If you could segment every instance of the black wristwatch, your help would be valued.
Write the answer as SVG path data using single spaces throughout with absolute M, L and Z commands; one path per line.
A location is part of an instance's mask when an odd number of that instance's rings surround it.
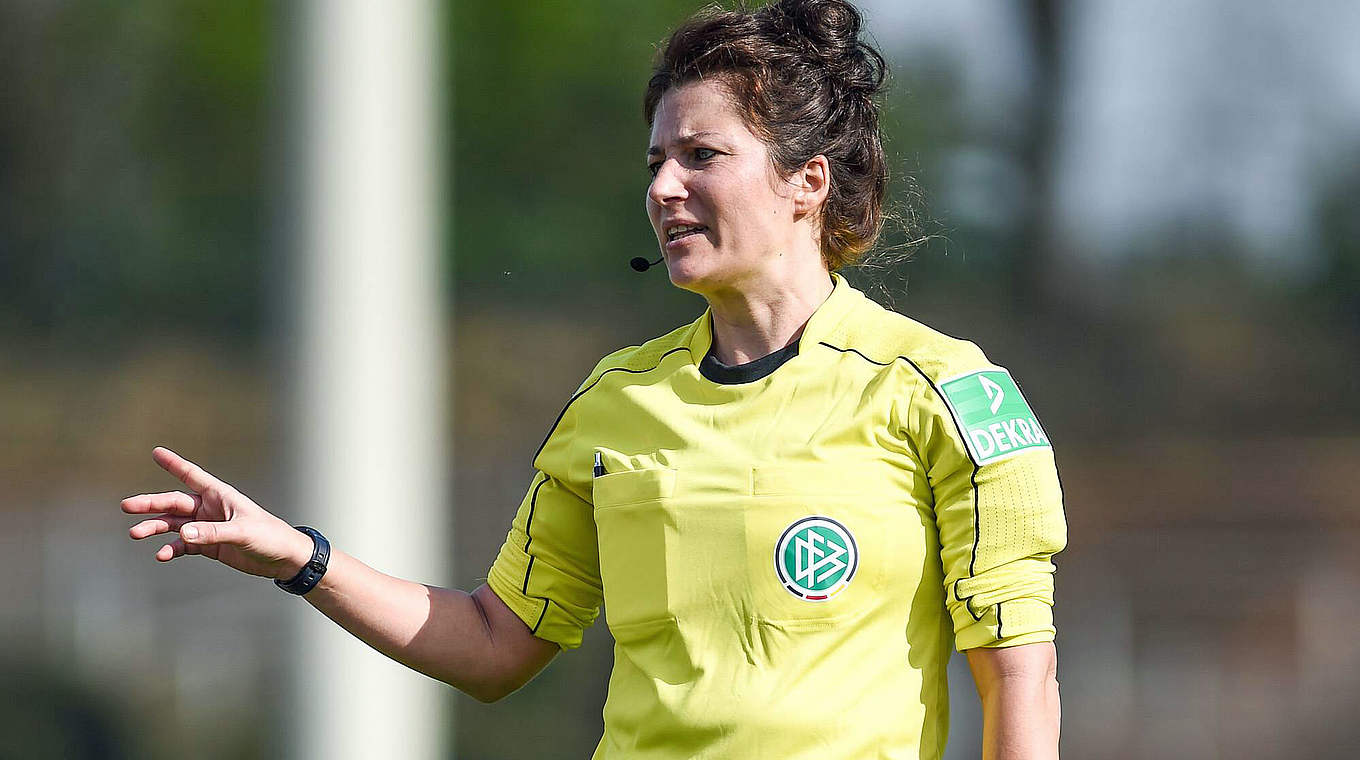
M 314 543 L 314 548 L 311 558 L 294 577 L 285 582 L 275 579 L 275 584 L 282 589 L 292 594 L 303 595 L 315 587 L 326 572 L 330 553 L 330 546 L 328 540 L 318 531 L 308 526 L 293 526 L 299 531 L 311 537 Z

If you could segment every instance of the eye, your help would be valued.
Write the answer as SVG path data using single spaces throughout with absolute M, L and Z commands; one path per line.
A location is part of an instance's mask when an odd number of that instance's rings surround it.
M 663 162 L 659 161 L 655 161 L 657 162 L 652 162 L 647 165 L 647 171 L 652 177 L 656 176 Z
M 694 155 L 697 160 L 704 161 L 716 156 L 719 153 L 715 150 L 707 148 L 695 148 Z

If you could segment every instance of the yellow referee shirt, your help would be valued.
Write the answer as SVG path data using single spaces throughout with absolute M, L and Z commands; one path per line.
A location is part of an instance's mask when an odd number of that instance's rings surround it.
M 565 407 L 535 458 L 536 473 L 489 575 L 489 585 L 540 637 L 573 649 L 604 604 L 616 651 L 596 758 L 940 758 L 949 721 L 946 664 L 952 647 L 1007 646 L 1052 640 L 1053 555 L 1065 546 L 1066 532 L 1052 448 L 1012 378 L 975 347 L 879 307 L 837 275 L 832 295 L 814 313 L 795 346 L 749 365 L 727 369 L 705 358 L 712 342 L 710 314 L 662 337 L 604 358 Z

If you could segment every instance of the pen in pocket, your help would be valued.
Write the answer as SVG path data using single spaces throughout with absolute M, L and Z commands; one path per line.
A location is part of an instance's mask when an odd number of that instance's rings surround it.
M 596 451 L 594 455 L 593 477 L 600 477 L 606 474 L 606 471 L 602 460 L 602 456 L 600 452 Z

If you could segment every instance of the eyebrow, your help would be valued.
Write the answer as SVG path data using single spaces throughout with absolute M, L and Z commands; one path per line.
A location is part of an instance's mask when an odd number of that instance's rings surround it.
M 676 142 L 682 145 L 687 145 L 706 137 L 722 136 L 719 132 L 711 131 L 699 131 L 682 136 L 677 138 Z M 657 145 L 651 145 L 647 151 L 647 157 L 663 154 L 662 148 Z

